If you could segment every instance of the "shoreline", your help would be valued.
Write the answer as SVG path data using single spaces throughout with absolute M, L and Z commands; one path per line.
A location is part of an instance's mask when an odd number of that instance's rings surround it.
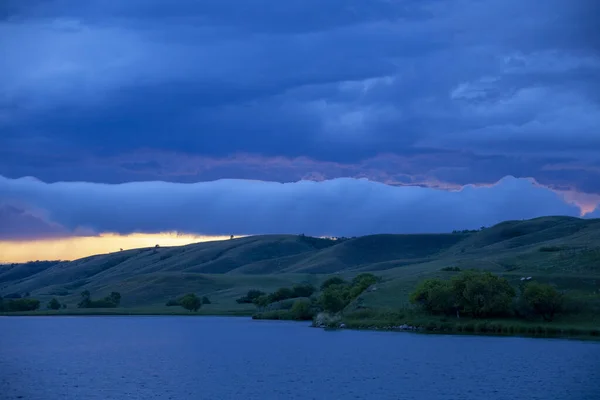
M 414 321 L 399 324 L 389 321 L 365 318 L 357 319 L 339 317 L 328 323 L 321 323 L 317 325 L 314 320 L 310 327 L 328 330 L 346 330 L 428 334 L 479 336 L 518 337 L 571 340 L 600 341 L 600 327 L 587 326 L 575 323 L 553 323 L 549 324 L 540 322 L 512 320 L 481 320 L 445 321 L 441 319 L 430 319 L 426 323 Z M 253 318 L 255 312 L 251 310 L 202 310 L 194 313 L 184 310 L 157 310 L 128 308 L 114 309 L 42 310 L 37 311 L 0 313 L 0 317 L 59 317 L 130 316 L 226 317 L 247 317 L 253 320 L 274 320 L 304 322 L 310 322 L 306 320 L 259 318 Z
M 18 317 L 29 316 L 33 317 L 48 316 L 53 316 L 57 317 L 64 316 L 188 316 L 190 317 L 199 316 L 247 317 L 251 317 L 254 312 L 245 310 L 229 310 L 225 311 L 211 310 L 206 311 L 190 312 L 186 310 L 161 311 L 157 310 L 154 311 L 146 309 L 124 309 L 92 309 L 95 311 L 76 309 L 79 311 L 67 310 L 57 310 L 59 311 L 49 310 L 28 311 L 20 312 L 1 312 L 0 316 L 11 317 Z

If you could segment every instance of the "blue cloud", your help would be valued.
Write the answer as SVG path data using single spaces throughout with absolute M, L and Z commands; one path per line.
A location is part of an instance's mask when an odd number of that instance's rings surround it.
M 49 184 L 29 178 L 15 180 L 0 178 L 0 195 L 7 203 L 42 211 L 48 222 L 72 231 L 116 232 L 120 233 L 176 231 L 211 235 L 281 233 L 304 233 L 314 235 L 340 235 L 351 236 L 385 232 L 397 233 L 449 232 L 455 229 L 472 229 L 490 225 L 509 219 L 524 219 L 547 215 L 579 215 L 579 209 L 567 203 L 555 193 L 528 180 L 507 178 L 490 187 L 469 186 L 457 191 L 450 191 L 417 187 L 395 187 L 370 181 L 345 178 L 320 182 L 304 181 L 284 184 L 272 182 L 237 180 L 223 180 L 190 184 L 158 182 L 144 182 L 115 185 L 74 182 Z

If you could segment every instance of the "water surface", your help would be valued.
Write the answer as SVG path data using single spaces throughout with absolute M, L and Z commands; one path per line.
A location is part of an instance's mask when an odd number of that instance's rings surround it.
M 309 328 L 305 323 L 255 321 L 245 318 L 192 317 L 116 317 L 0 317 L 0 398 L 42 400 L 67 399 L 163 400 L 234 399 L 289 400 L 300 399 L 374 399 L 512 400 L 517 399 L 600 400 L 600 343 L 562 340 L 465 336 L 424 335 L 408 333 L 341 331 L 330 332 Z

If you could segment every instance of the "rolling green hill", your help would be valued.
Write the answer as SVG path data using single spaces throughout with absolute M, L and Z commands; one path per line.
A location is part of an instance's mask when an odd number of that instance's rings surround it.
M 19 264 L 0 267 L 0 294 L 4 296 L 14 293 L 28 293 L 44 302 L 53 297 L 74 307 L 81 291 L 88 289 L 94 297 L 102 297 L 113 291 L 121 292 L 123 307 L 163 307 L 167 300 L 191 292 L 209 296 L 215 309 L 239 309 L 252 306 L 236 304 L 234 299 L 253 288 L 270 291 L 280 287 L 307 281 L 317 285 L 333 273 L 349 277 L 370 270 L 385 279 L 375 290 L 361 296 L 361 303 L 377 307 L 398 307 L 406 304 L 408 294 L 420 279 L 435 276 L 448 276 L 454 273 L 441 271 L 442 267 L 476 268 L 494 271 L 516 282 L 523 276 L 532 276 L 586 296 L 598 296 L 600 285 L 600 221 L 565 217 L 546 217 L 524 221 L 509 221 L 475 232 L 443 234 L 396 235 L 384 234 L 337 240 L 314 238 L 301 235 L 264 235 L 214 242 L 199 243 L 180 247 L 139 249 L 89 257 L 71 262 L 54 262 Z

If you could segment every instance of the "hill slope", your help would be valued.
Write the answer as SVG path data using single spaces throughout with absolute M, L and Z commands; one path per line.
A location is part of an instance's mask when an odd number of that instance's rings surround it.
M 43 300 L 56 296 L 70 304 L 75 303 L 81 291 L 87 289 L 96 296 L 103 296 L 114 290 L 121 292 L 124 306 L 159 306 L 169 299 L 191 291 L 208 295 L 227 307 L 236 307 L 234 299 L 251 288 L 270 290 L 296 282 L 309 281 L 316 284 L 330 274 L 354 275 L 362 271 L 375 271 L 387 279 L 379 291 L 366 295 L 365 301 L 380 305 L 395 306 L 406 301 L 406 294 L 420 278 L 445 274 L 439 270 L 446 266 L 488 269 L 516 280 L 525 274 L 539 276 L 586 292 L 598 290 L 600 279 L 600 221 L 565 217 L 547 217 L 524 221 L 508 221 L 477 232 L 465 233 L 418 235 L 373 235 L 336 241 L 296 235 L 264 235 L 214 242 L 205 242 L 181 247 L 140 249 L 90 257 L 70 262 L 58 262 L 19 264 L 0 268 L 0 295 L 29 292 Z

